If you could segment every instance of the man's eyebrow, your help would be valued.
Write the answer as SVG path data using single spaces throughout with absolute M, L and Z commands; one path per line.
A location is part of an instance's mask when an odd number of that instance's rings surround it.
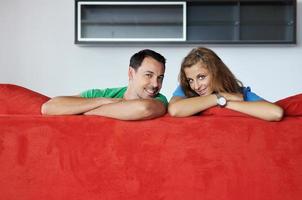
M 153 71 L 146 71 L 143 73 L 148 73 L 155 74 Z M 162 74 L 158 76 L 163 77 L 164 77 L 164 74 Z

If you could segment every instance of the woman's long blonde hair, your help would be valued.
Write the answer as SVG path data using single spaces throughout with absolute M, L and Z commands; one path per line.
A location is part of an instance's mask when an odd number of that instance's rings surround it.
M 187 56 L 183 60 L 181 66 L 179 77 L 180 84 L 186 96 L 189 97 L 199 96 L 195 91 L 191 89 L 184 71 L 185 68 L 189 68 L 199 62 L 203 64 L 209 72 L 212 78 L 210 84 L 214 92 L 240 93 L 242 92 L 242 88 L 243 84 L 238 80 L 218 56 L 211 50 L 203 47 L 199 47 L 191 50 Z

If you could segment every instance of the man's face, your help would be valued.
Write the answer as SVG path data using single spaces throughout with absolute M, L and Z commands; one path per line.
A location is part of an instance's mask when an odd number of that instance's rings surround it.
M 132 88 L 132 97 L 136 98 L 147 99 L 154 98 L 159 92 L 162 86 L 162 84 L 164 76 L 165 68 L 164 70 L 164 65 L 151 57 L 145 57 L 140 67 L 139 67 L 136 72 L 132 67 L 129 67 L 129 81 L 130 85 Z

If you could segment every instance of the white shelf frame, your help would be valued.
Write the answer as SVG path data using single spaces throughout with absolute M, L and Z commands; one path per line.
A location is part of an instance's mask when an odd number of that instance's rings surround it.
M 145 42 L 143 41 L 150 42 L 159 42 L 186 41 L 187 31 L 186 32 L 187 26 L 187 21 L 186 16 L 187 16 L 186 12 L 187 12 L 186 2 L 182 1 L 183 2 L 176 1 L 178 2 L 154 2 L 150 1 L 146 2 L 140 1 L 134 2 L 128 1 L 130 2 L 120 2 L 112 1 L 114 2 L 106 1 L 102 2 L 88 1 L 80 1 L 79 0 L 77 9 L 78 7 L 77 14 L 78 12 L 77 25 L 77 38 L 79 42 L 133 42 Z M 82 5 L 182 5 L 183 11 L 183 28 L 182 37 L 176 38 L 85 38 L 81 37 L 81 29 L 82 31 L 81 22 L 81 9 Z

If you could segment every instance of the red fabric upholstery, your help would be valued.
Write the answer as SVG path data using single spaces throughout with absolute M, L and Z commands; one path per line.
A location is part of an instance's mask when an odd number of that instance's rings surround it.
M 302 94 L 296 94 L 298 95 L 291 96 L 283 99 L 276 102 L 279 106 L 283 107 L 284 111 L 285 111 L 285 115 L 290 116 L 302 116 Z
M 182 200 L 186 199 L 195 200 L 298 200 L 302 199 L 302 117 L 286 117 L 280 122 L 268 122 L 248 117 L 229 117 L 213 115 L 197 116 L 186 118 L 174 118 L 167 116 L 153 120 L 129 122 L 100 117 L 78 116 L 51 116 L 31 115 L 27 113 L 23 115 L 0 114 L 0 199 L 7 200 L 34 200 L 38 199 L 49 200 L 97 200 L 101 199 L 120 200 L 134 199 L 145 200 Z
M 280 200 L 300 200 L 302 196 L 302 117 L 287 117 L 281 122 L 270 123 L 252 118 L 201 116 L 180 119 L 166 116 L 158 119 L 140 122 L 128 122 L 98 117 L 77 116 L 61 117 L 52 117 L 21 115 L 12 116 L 8 115 L 0 115 L 0 193 L 1 199 L 12 200 L 34 200 L 38 199 L 49 200 L 75 199 L 80 200 L 117 199 L 152 199 L 179 200 L 188 199 L 221 200 L 239 200 L 246 199 L 265 200 L 269 199 Z
M 41 114 L 40 109 L 41 109 L 41 105 L 49 99 L 50 98 L 43 95 L 23 87 L 11 84 L 0 84 L 0 114 Z
M 251 117 L 247 115 L 243 113 L 242 113 L 232 110 L 225 108 L 216 107 L 212 107 L 212 108 L 206 110 L 200 113 L 200 115 L 213 115 L 217 116 L 232 117 Z

